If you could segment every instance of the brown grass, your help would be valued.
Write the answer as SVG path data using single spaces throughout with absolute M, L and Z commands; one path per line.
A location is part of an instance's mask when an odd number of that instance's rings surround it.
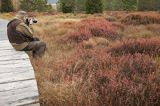
M 124 55 L 115 57 L 110 55 L 106 50 L 119 42 L 126 41 L 129 39 L 140 39 L 138 38 L 148 39 L 152 38 L 160 39 L 160 27 L 157 23 L 153 24 L 132 26 L 134 25 L 122 25 L 124 24 L 117 21 L 129 13 L 125 12 L 107 12 L 103 14 L 90 15 L 82 14 L 47 14 L 49 13 L 42 14 L 36 13 L 37 18 L 39 22 L 34 27 L 36 36 L 40 37 L 43 41 L 47 43 L 48 50 L 43 58 L 36 59 L 32 59 L 32 63 L 34 67 L 38 84 L 40 95 L 40 102 L 42 106 L 109 106 L 119 106 L 128 105 L 132 106 L 147 105 L 155 105 L 159 104 L 159 85 L 159 69 L 160 59 L 158 56 L 153 58 L 148 55 L 134 53 L 133 55 L 129 54 Z M 101 18 L 105 19 L 111 16 L 110 18 L 114 18 L 113 26 L 117 28 L 116 32 L 124 38 L 119 41 L 108 41 L 108 39 L 100 37 L 92 37 L 87 40 L 80 43 L 76 46 L 71 45 L 63 42 L 58 42 L 68 34 L 66 33 L 75 31 L 75 27 L 81 20 L 93 18 L 93 17 L 97 19 Z M 126 46 L 132 48 L 132 44 Z M 146 14 L 141 13 L 141 17 Z M 135 20 L 129 20 L 130 23 Z M 7 15 L 3 15 L 4 19 Z M 142 19 L 137 20 L 142 22 Z M 151 24 L 153 21 L 151 18 Z M 147 42 L 143 44 L 148 44 Z
M 145 54 L 152 56 L 160 56 L 160 40 L 156 38 L 153 39 L 153 38 L 149 39 L 138 39 L 134 40 L 136 39 L 125 40 L 115 43 L 110 47 L 108 51 L 112 53 L 110 54 L 117 55 L 132 54 L 138 53 Z
M 133 25 L 129 25 L 124 27 L 124 30 L 121 30 L 119 33 L 123 35 L 125 39 L 126 38 L 131 39 L 131 38 L 134 39 L 145 38 L 149 39 L 153 37 L 160 37 L 160 30 L 157 29 L 160 28 L 160 25 L 154 24 L 150 24 L 148 25 L 139 25 L 135 26 Z
M 133 13 L 129 14 L 123 18 L 122 17 L 121 22 L 127 24 L 132 25 L 130 24 L 134 25 L 138 25 L 143 24 L 141 25 L 152 24 L 160 24 L 160 15 L 157 13 Z

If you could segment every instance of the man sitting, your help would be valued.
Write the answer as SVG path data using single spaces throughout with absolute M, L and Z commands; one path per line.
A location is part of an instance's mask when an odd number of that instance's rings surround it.
M 34 37 L 33 30 L 32 26 L 29 23 L 29 19 L 27 13 L 24 11 L 19 11 L 16 16 L 16 18 L 15 18 L 8 23 L 7 28 L 7 32 L 9 40 L 13 47 L 18 51 L 32 51 L 33 58 L 34 57 L 40 57 L 44 55 L 46 48 L 46 44 L 38 39 L 39 38 Z

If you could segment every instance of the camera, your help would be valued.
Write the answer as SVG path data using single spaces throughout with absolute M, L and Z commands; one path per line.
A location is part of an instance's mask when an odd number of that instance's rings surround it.
M 38 22 L 35 18 L 31 17 L 27 18 L 26 17 L 25 24 L 29 26 L 29 25 L 33 25 L 33 24 Z

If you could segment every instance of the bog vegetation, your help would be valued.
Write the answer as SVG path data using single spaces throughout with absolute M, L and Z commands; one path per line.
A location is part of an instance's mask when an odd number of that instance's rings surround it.
M 58 11 L 62 11 L 64 13 L 75 13 L 84 12 L 93 14 L 94 13 L 101 13 L 105 10 L 118 10 L 123 11 L 121 10 L 131 11 L 140 10 L 145 11 L 147 10 L 152 11 L 154 10 L 159 11 L 160 9 L 160 0 L 95 0 L 97 1 L 93 0 L 57 0 L 57 2 L 54 2 L 57 4 L 56 7 Z M 0 8 L 1 12 L 8 12 L 17 10 L 16 8 L 15 10 L 14 6 L 18 6 L 19 7 L 18 10 L 32 11 L 46 12 L 50 12 L 55 11 L 52 7 L 52 5 L 48 3 L 48 0 L 10 0 L 1 0 L 0 3 Z
M 131 14 L 126 12 L 112 12 L 112 15 L 108 12 L 100 15 L 92 15 L 80 14 L 76 15 L 70 14 L 60 14 L 52 16 L 42 16 L 38 18 L 41 21 L 35 27 L 36 34 L 44 40 L 48 45 L 49 50 L 48 51 L 44 58 L 36 60 L 31 60 L 35 68 L 40 92 L 40 101 L 43 106 L 103 106 L 101 105 L 108 106 L 129 106 L 150 105 L 157 106 L 160 102 L 160 82 L 159 78 L 160 74 L 160 31 L 158 30 L 160 27 L 159 23 L 152 23 L 152 18 L 158 19 L 159 13 L 155 12 L 145 13 L 145 16 L 149 19 L 147 24 L 140 21 L 142 20 L 136 20 L 137 25 L 131 23 L 136 21 L 132 18 L 129 20 L 125 18 Z M 114 17 L 115 21 L 108 21 L 108 17 Z M 144 17 L 141 12 L 136 12 L 140 17 Z M 127 24 L 120 20 L 130 21 Z
M 39 37 L 47 43 L 48 50 L 43 58 L 35 59 L 30 58 L 35 70 L 40 96 L 40 102 L 42 106 L 158 106 L 160 103 L 160 29 L 160 16 L 159 12 L 127 12 L 133 10 L 159 10 L 160 8 L 158 4 L 160 0 L 97 0 L 97 2 L 92 2 L 96 0 L 60 0 L 60 10 L 68 14 L 56 13 L 41 12 L 43 13 L 32 12 L 37 18 L 39 22 L 34 27 L 35 31 L 35 35 Z M 39 2 L 35 2 L 33 5 L 25 3 L 31 3 L 30 0 L 25 0 L 20 3 L 24 10 L 31 11 L 48 11 L 50 7 L 45 0 L 41 0 L 41 5 L 36 6 Z M 4 18 L 14 16 L 16 13 L 8 13 L 3 15 Z M 103 11 L 105 10 L 128 10 L 126 11 Z M 92 14 L 85 14 L 83 12 L 76 14 L 81 11 Z M 73 12 L 73 14 L 67 12 Z M 44 8 L 37 7 L 39 6 Z

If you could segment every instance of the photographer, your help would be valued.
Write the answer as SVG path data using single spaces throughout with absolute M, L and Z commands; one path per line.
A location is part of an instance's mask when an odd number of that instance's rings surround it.
M 40 57 L 44 55 L 46 48 L 46 44 L 43 42 L 39 40 L 39 38 L 34 37 L 33 30 L 33 29 L 31 25 L 32 24 L 38 22 L 34 20 L 29 18 L 26 12 L 24 11 L 19 11 L 16 16 L 16 18 L 15 18 L 8 23 L 7 28 L 7 32 L 9 40 L 13 47 L 18 51 L 32 51 L 33 58 L 34 57 Z

